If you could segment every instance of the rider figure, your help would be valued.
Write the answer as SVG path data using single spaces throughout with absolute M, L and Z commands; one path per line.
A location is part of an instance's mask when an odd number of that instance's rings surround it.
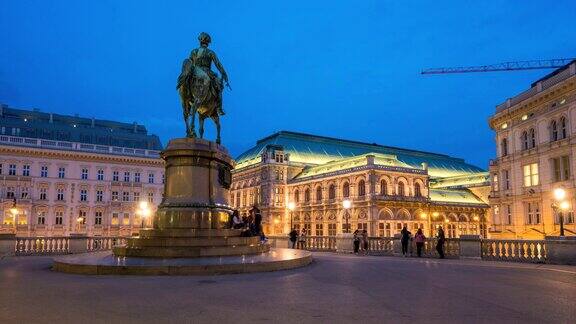
M 210 88 L 216 96 L 218 95 L 220 103 L 218 107 L 218 114 L 223 115 L 225 114 L 222 107 L 222 92 L 224 83 L 228 84 L 228 78 L 223 66 L 218 59 L 216 54 L 212 50 L 208 49 L 211 39 L 210 35 L 202 31 L 198 37 L 200 43 L 200 47 L 193 50 L 190 55 L 190 59 L 194 65 L 200 68 L 206 73 Z M 218 79 L 217 75 L 211 70 L 211 65 L 213 62 L 221 75 L 221 79 Z

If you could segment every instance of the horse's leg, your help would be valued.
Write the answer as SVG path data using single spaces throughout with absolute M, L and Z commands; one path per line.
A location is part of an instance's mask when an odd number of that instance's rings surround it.
M 221 143 L 221 139 L 220 134 L 221 127 L 218 114 L 212 117 L 212 119 L 216 126 L 217 132 L 217 134 L 216 143 L 220 144 Z
M 184 101 L 182 101 L 182 105 L 184 121 L 186 126 L 186 135 L 187 137 L 191 137 L 190 129 L 188 121 L 189 117 L 189 109 L 188 104 Z
M 190 126 L 191 130 L 192 137 L 195 138 L 197 137 L 195 129 L 195 122 L 197 110 L 197 106 L 196 102 L 192 103 L 193 102 L 190 102 L 191 118 Z
M 199 130 L 200 138 L 203 138 L 204 130 L 204 123 L 205 117 L 200 115 L 199 116 Z

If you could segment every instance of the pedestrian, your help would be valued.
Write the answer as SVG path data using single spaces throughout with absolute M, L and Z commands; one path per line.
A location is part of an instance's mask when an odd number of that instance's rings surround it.
M 368 254 L 368 234 L 366 229 L 365 228 L 362 232 L 362 246 L 364 254 Z
M 354 231 L 353 236 L 353 246 L 354 254 L 358 254 L 359 253 L 360 243 L 360 236 L 359 231 L 358 229 Z
M 402 253 L 404 257 L 407 257 L 408 255 L 408 245 L 410 241 L 411 232 L 408 230 L 406 225 L 405 224 L 403 228 L 401 231 L 401 237 Z
M 236 229 L 240 229 L 244 227 L 244 224 L 241 219 L 237 210 L 234 210 L 232 214 L 232 224 L 231 228 Z
M 298 239 L 300 247 L 300 249 L 305 249 L 306 245 L 306 239 L 307 231 L 305 227 L 304 229 L 302 229 Z
M 422 256 L 422 251 L 425 241 L 426 237 L 425 237 L 421 228 L 419 228 L 416 234 L 414 239 L 415 239 L 417 251 L 417 256 L 420 257 Z
M 439 258 L 442 259 L 445 257 L 444 251 L 445 235 L 442 226 L 439 226 L 438 230 L 437 239 L 436 249 L 439 255 Z
M 291 248 L 294 249 L 296 248 L 296 245 L 298 234 L 297 230 L 294 227 L 289 234 L 289 238 L 291 243 Z

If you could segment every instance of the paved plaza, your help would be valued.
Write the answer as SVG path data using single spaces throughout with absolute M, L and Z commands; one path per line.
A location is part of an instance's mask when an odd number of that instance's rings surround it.
M 0 323 L 75 323 L 210 322 L 214 323 L 241 322 L 326 323 L 349 322 L 394 323 L 421 320 L 432 322 L 549 322 L 567 323 L 576 318 L 576 267 L 471 261 L 358 256 L 316 253 L 312 265 L 302 269 L 254 274 L 195 277 L 138 276 L 92 276 L 57 273 L 50 270 L 51 257 L 21 257 L 5 258 L 0 261 Z

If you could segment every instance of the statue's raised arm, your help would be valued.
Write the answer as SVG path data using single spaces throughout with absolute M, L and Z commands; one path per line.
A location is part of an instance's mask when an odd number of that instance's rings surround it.
M 199 36 L 200 47 L 192 50 L 189 58 L 184 61 L 182 72 L 178 80 L 178 88 L 182 103 L 187 132 L 187 136 L 192 137 L 196 137 L 194 122 L 196 112 L 199 115 L 200 137 L 203 137 L 203 122 L 206 117 L 210 117 L 216 124 L 218 133 L 217 142 L 220 143 L 220 127 L 219 116 L 225 115 L 222 105 L 222 94 L 224 83 L 229 87 L 228 82 L 228 76 L 223 66 L 214 52 L 208 48 L 212 38 L 206 33 L 202 32 Z M 220 79 L 211 68 L 213 62 L 222 77 Z M 191 123 L 187 122 L 189 117 L 192 117 Z

